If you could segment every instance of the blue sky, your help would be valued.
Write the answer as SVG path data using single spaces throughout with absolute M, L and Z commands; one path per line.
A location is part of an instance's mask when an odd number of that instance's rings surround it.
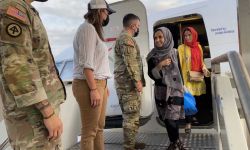
M 90 0 L 49 0 L 46 3 L 34 2 L 31 4 L 37 8 L 47 30 L 50 42 L 54 55 L 58 55 L 62 50 L 72 47 L 73 38 L 77 28 L 83 21 L 83 16 L 87 10 L 87 4 Z M 146 7 L 148 14 L 154 11 L 169 8 L 171 8 L 196 2 L 203 0 L 141 0 Z M 120 0 L 107 0 L 108 3 L 116 2 Z

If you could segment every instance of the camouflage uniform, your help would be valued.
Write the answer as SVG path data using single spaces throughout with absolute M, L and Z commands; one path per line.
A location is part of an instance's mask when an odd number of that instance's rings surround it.
M 40 19 L 37 11 L 33 7 L 22 0 L 0 0 L 0 30 L 1 34 L 0 39 L 0 91 L 4 109 L 4 114 L 5 122 L 10 142 L 12 146 L 15 150 L 45 150 L 60 149 L 60 140 L 50 142 L 47 140 L 48 132 L 44 125 L 41 112 L 33 105 L 44 100 L 48 100 L 54 109 L 56 113 L 59 113 L 59 105 L 64 102 L 66 95 L 65 90 L 56 70 L 54 60 L 50 48 L 46 31 Z
M 143 68 L 141 59 L 140 55 L 140 51 L 135 39 L 124 31 L 120 35 L 116 41 L 115 50 L 115 68 L 114 72 L 115 78 L 115 84 L 117 93 L 119 100 L 120 106 L 122 110 L 123 114 L 123 119 L 124 141 L 124 149 L 134 149 L 135 139 L 136 133 L 138 132 L 139 124 L 140 111 L 141 101 L 141 97 L 140 93 L 138 93 L 136 89 L 136 84 L 140 79 L 145 87 L 145 82 L 143 74 Z

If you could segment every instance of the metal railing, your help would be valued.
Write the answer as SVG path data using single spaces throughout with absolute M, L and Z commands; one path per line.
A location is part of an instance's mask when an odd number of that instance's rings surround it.
M 245 114 L 245 119 L 247 124 L 248 132 L 250 132 L 250 79 L 245 65 L 242 60 L 242 57 L 235 51 L 231 51 L 227 53 L 219 56 L 211 60 L 212 65 L 219 64 L 223 62 L 229 62 L 229 63 L 232 73 L 236 86 L 236 87 L 239 97 L 243 110 L 244 116 Z

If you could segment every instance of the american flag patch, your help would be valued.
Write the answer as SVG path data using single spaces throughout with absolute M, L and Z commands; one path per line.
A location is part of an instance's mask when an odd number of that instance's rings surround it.
M 26 21 L 26 14 L 22 12 L 16 8 L 11 6 L 9 6 L 7 12 L 7 14 L 20 20 L 24 22 Z

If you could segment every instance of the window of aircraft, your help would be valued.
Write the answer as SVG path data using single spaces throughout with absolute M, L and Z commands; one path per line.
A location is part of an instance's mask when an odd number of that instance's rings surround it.
M 67 61 L 56 62 L 56 65 L 58 69 L 60 76 L 63 81 L 72 81 L 73 79 L 73 60 L 65 60 Z
M 63 82 L 64 81 L 72 81 L 73 79 L 73 59 L 69 60 L 60 61 L 56 62 L 56 66 L 60 75 L 60 76 Z M 109 57 L 110 63 L 110 67 L 112 73 L 114 69 L 114 61 L 112 57 L 111 56 Z
M 63 67 L 63 61 L 59 62 L 56 62 L 56 66 L 58 70 L 59 74 L 60 73 Z

